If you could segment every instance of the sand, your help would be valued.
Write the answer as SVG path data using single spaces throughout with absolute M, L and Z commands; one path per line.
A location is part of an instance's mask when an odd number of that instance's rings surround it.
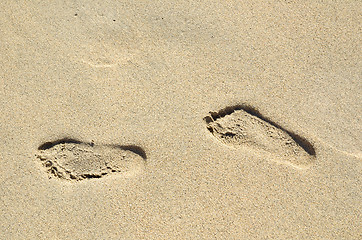
M 361 35 L 362 5 L 360 1 L 176 1 L 0 1 L 0 8 L 0 216 L 0 239 L 360 239 L 362 230 L 361 211 L 362 130 L 361 85 L 362 70 Z M 219 117 L 226 140 L 212 133 L 205 119 L 212 114 L 239 106 L 249 106 L 261 115 L 236 120 L 230 125 L 230 112 Z M 311 147 L 307 149 L 292 135 L 303 138 Z M 114 159 L 120 168 L 109 166 Z M 59 167 L 52 172 L 50 165 Z M 48 154 L 40 160 L 41 152 Z M 308 156 L 308 149 L 315 152 Z

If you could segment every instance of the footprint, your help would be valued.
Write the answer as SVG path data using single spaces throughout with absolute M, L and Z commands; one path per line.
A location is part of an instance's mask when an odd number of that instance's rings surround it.
M 101 178 L 113 174 L 118 174 L 124 176 L 133 176 L 142 172 L 146 163 L 146 155 L 142 148 L 135 146 L 103 145 L 96 145 L 93 143 L 86 143 L 71 139 L 61 139 L 56 141 L 44 143 L 38 149 L 37 158 L 39 159 L 49 176 L 72 181 L 78 181 L 93 178 Z
M 305 139 L 291 132 L 286 130 L 277 124 L 265 118 L 256 110 L 248 106 L 236 106 L 223 109 L 218 112 L 210 112 L 210 116 L 204 118 L 207 124 L 207 129 L 219 140 L 226 145 L 236 147 L 246 147 L 258 152 L 268 152 L 272 160 L 282 163 L 287 164 L 300 169 L 307 168 L 314 163 L 316 154 L 313 145 Z
M 77 56 L 77 60 L 79 56 L 82 62 L 87 64 L 92 67 L 97 68 L 111 68 L 116 67 L 120 65 L 128 64 L 139 56 L 139 52 L 138 50 L 127 45 L 121 44 L 117 45 L 114 41 L 106 41 L 102 40 L 101 43 L 88 42 L 84 42 L 81 47 L 81 51 Z

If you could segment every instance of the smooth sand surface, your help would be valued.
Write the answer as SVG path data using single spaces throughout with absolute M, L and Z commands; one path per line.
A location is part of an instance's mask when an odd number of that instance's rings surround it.
M 361 89 L 362 64 L 361 39 L 362 2 L 356 0 L 330 1 L 206 1 L 60 1 L 0 1 L 0 8 L 0 216 L 0 239 L 360 239 L 362 230 L 361 213 L 362 128 Z M 258 149 L 231 147 L 216 138 L 207 128 L 204 119 L 211 112 L 243 104 L 251 106 L 279 126 L 308 140 L 315 150 L 315 158 L 308 168 L 295 168 Z M 52 155 L 52 159 L 64 167 L 63 171 L 86 171 L 66 156 L 72 155 L 83 164 L 92 153 L 104 160 L 117 155 L 97 153 L 91 146 L 132 146 L 146 153 L 144 169 L 136 174 L 116 173 L 80 181 L 63 179 L 46 170 L 37 156 L 40 147 L 66 138 L 88 144 L 84 153 L 73 152 L 67 155 Z M 63 144 L 43 151 L 61 150 Z M 63 142 L 69 150 L 75 146 Z M 108 159 L 100 165 L 106 169 Z M 262 130 L 260 139 L 266 139 Z

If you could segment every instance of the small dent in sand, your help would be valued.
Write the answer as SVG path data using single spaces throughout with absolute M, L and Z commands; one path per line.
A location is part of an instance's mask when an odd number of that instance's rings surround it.
M 283 128 L 277 124 L 261 115 L 257 110 L 251 107 L 242 105 L 231 107 L 223 109 L 218 112 L 210 112 L 210 115 L 204 118 L 208 129 L 213 136 L 226 145 L 234 147 L 246 147 L 254 150 L 258 152 L 260 151 L 269 153 L 272 160 L 301 169 L 310 167 L 314 163 L 316 154 L 313 145 L 304 138 Z
M 95 58 L 88 60 L 90 61 L 82 60 L 82 61 L 87 64 L 91 66 L 91 67 L 98 68 L 109 68 L 117 66 L 117 64 L 113 62 L 109 59 L 100 57 L 96 58 Z
M 144 151 L 141 147 L 135 146 L 105 145 L 97 145 L 93 143 L 86 143 L 71 139 L 62 139 L 57 141 L 44 143 L 38 149 L 37 157 L 41 162 L 43 167 L 50 177 L 55 177 L 61 179 L 72 181 L 77 181 L 94 178 L 101 178 L 109 175 L 134 176 L 140 173 L 144 170 L 146 162 L 146 155 Z

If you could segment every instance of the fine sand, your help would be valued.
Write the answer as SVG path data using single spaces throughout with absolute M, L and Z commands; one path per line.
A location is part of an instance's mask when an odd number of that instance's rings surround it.
M 362 122 L 362 50 L 362 2 L 355 0 L 331 1 L 154 1 L 0 1 L 0 239 L 274 239 L 362 239 Z

